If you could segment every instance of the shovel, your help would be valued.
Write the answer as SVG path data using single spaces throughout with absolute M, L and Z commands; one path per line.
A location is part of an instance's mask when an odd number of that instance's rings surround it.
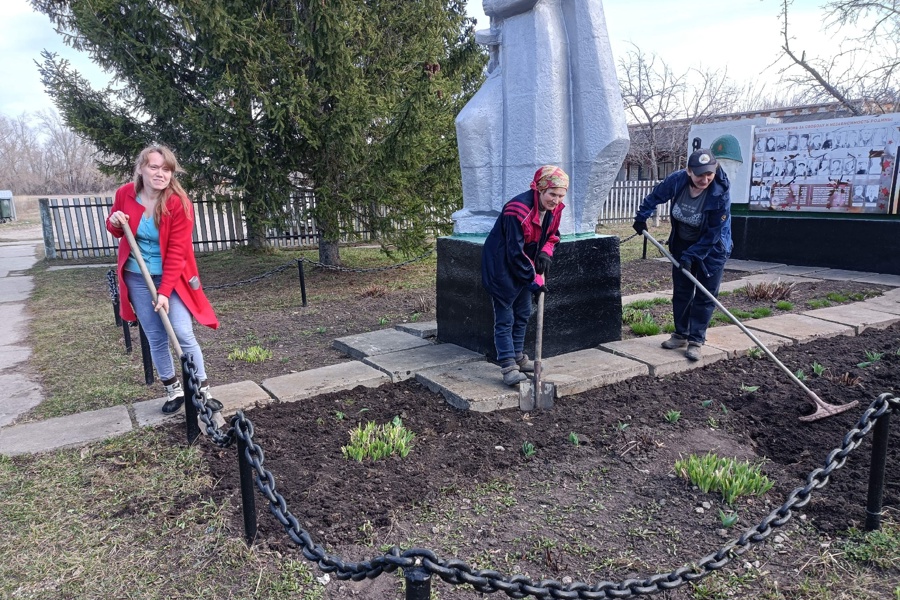
M 827 403 L 822 400 L 800 380 L 748 329 L 721 304 L 716 297 L 703 286 L 688 270 L 681 268 L 681 272 L 704 294 L 762 350 L 780 368 L 785 372 L 792 381 L 801 387 L 817 408 L 812 414 L 799 417 L 801 421 L 808 422 L 820 420 L 846 411 L 857 405 L 859 401 L 855 401 L 841 405 L 835 405 Z M 643 234 L 675 267 L 681 266 L 666 249 L 645 230 Z
M 554 404 L 555 388 L 552 383 L 542 381 L 542 363 L 541 359 L 542 353 L 542 338 L 544 303 L 544 292 L 540 291 L 538 297 L 535 350 L 534 371 L 533 380 L 528 380 L 521 382 L 519 387 L 520 401 L 520 410 L 529 411 L 535 408 L 544 410 L 552 408 Z
M 155 305 L 157 301 L 157 291 L 134 237 L 129 224 L 125 222 L 122 227 L 132 255 L 138 264 L 147 286 L 151 293 Z M 169 339 L 178 356 L 180 360 L 184 354 L 167 314 L 164 310 L 158 312 Z M 186 397 L 185 404 L 186 420 L 196 416 L 196 410 L 191 399 Z M 213 412 L 213 422 L 217 428 L 221 428 L 226 423 L 220 412 Z M 184 385 L 185 394 L 190 389 L 185 380 Z

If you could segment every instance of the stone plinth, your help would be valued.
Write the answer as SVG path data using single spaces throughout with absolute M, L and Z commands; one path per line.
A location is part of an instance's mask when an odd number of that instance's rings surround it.
M 602 343 L 619 340 L 621 332 L 621 307 L 619 240 L 616 236 L 587 235 L 563 239 L 557 246 L 547 281 L 549 292 L 545 299 L 543 345 L 543 358 L 595 347 Z M 452 236 L 438 239 L 437 306 L 438 341 L 455 344 L 484 355 L 492 360 L 496 359 L 493 338 L 493 311 L 490 297 L 481 285 L 481 255 L 485 236 Z M 533 356 L 536 318 L 532 315 L 525 345 L 525 352 Z

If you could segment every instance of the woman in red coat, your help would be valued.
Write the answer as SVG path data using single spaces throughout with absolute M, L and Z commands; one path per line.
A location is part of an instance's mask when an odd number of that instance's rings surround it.
M 202 324 L 214 328 L 219 327 L 216 315 L 202 290 L 192 245 L 193 206 L 174 175 L 182 171 L 174 154 L 166 147 L 154 145 L 143 149 L 135 162 L 134 181 L 119 188 L 106 224 L 108 231 L 120 240 L 118 252 L 118 270 L 121 317 L 129 321 L 138 320 L 148 339 L 153 362 L 166 391 L 167 399 L 161 408 L 164 413 L 174 413 L 180 409 L 184 401 L 183 388 L 176 375 L 167 335 L 158 311 L 165 311 L 184 353 L 193 357 L 201 384 L 200 392 L 212 410 L 221 410 L 222 404 L 210 396 L 202 352 L 195 338 L 192 326 L 192 317 Z M 124 236 L 123 226 L 130 227 L 158 293 L 158 302 L 154 305 L 152 295 Z

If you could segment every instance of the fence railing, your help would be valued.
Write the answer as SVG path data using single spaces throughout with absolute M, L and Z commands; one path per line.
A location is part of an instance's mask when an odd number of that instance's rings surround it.
M 39 202 L 46 258 L 66 259 L 108 256 L 114 256 L 119 242 L 105 230 L 105 221 L 113 202 L 112 197 L 94 197 L 40 198 Z M 246 244 L 248 235 L 241 201 L 218 201 L 201 199 L 194 201 L 194 222 L 193 241 L 195 249 L 202 252 L 223 250 Z M 293 199 L 281 226 L 267 229 L 266 238 L 269 244 L 275 246 L 316 246 L 319 241 L 319 231 L 312 213 L 315 201 L 313 194 L 309 192 Z M 615 183 L 601 212 L 599 223 L 631 221 L 641 201 L 653 188 L 657 181 L 627 181 Z M 372 239 L 372 234 L 360 218 L 355 218 L 343 228 L 347 232 L 340 241 L 360 240 L 367 241 Z M 668 217 L 668 205 L 659 205 L 658 216 Z
M 615 182 L 609 193 L 607 200 L 603 207 L 599 221 L 601 225 L 613 222 L 631 222 L 641 202 L 653 189 L 660 181 L 652 180 L 650 181 L 619 181 Z M 669 205 L 664 204 L 657 207 L 657 217 L 668 217 Z

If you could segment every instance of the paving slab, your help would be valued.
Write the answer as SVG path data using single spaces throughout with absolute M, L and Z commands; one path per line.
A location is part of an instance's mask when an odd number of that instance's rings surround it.
M 652 300 L 660 298 L 671 300 L 672 296 L 672 290 L 662 290 L 664 291 L 652 292 L 648 292 L 624 296 L 620 299 L 623 307 L 634 302 Z
M 725 266 L 725 270 L 732 270 L 748 272 L 752 272 L 767 271 L 772 269 L 785 267 L 787 265 L 780 263 L 775 263 L 759 261 L 736 259 L 727 259 Z
M 364 358 L 363 362 L 387 374 L 393 383 L 413 378 L 417 371 L 442 367 L 446 368 L 475 361 L 485 360 L 483 355 L 450 343 L 425 346 L 408 350 L 376 355 Z
M 797 343 L 804 343 L 814 340 L 846 335 L 850 336 L 854 335 L 853 328 L 848 325 L 839 324 L 802 314 L 788 314 L 748 321 L 745 326 L 754 331 L 761 331 L 788 338 Z
M 0 346 L 0 370 L 25 362 L 31 357 L 31 348 L 26 346 L 11 345 Z
M 458 366 L 450 369 L 432 369 L 416 373 L 416 380 L 433 392 L 440 393 L 450 405 L 462 410 L 470 410 L 480 412 L 489 412 L 511 408 L 518 409 L 519 403 L 518 386 L 512 387 L 503 384 L 499 366 L 485 361 L 480 361 Z
M 877 285 L 890 286 L 896 288 L 900 288 L 900 275 L 886 274 L 876 274 L 868 274 L 862 277 L 855 278 L 853 281 L 861 283 L 865 283 Z
M 0 304 L 0 322 L 4 323 L 0 331 L 0 347 L 4 346 L 17 344 L 24 341 L 27 337 L 28 331 L 28 325 L 32 317 L 26 313 L 24 303 L 11 302 L 11 303 Z
M 752 348 L 758 347 L 754 341 L 736 325 L 727 325 L 708 328 L 706 336 L 706 345 L 717 348 L 726 352 L 728 358 L 735 358 L 743 356 Z M 793 345 L 793 341 L 788 338 L 760 331 L 751 331 L 769 350 L 774 352 L 778 348 Z
M 428 322 L 406 323 L 397 325 L 394 329 L 422 338 L 433 338 L 437 336 L 437 321 L 426 321 Z
M 900 298 L 895 300 L 894 298 L 885 296 L 873 298 L 857 304 L 860 306 L 867 309 L 891 314 L 900 315 Z
M 669 334 L 650 336 L 601 344 L 599 349 L 640 362 L 648 366 L 650 375 L 659 377 L 664 375 L 691 370 L 725 359 L 727 355 L 725 351 L 708 345 L 702 347 L 702 358 L 698 361 L 690 361 L 684 356 L 685 348 L 672 350 L 665 349 L 660 346 L 661 342 L 669 338 Z
M 825 269 L 814 274 L 815 278 L 826 280 L 839 281 L 857 281 L 861 278 L 867 278 L 876 275 L 875 273 L 836 269 Z
M 132 430 L 131 420 L 126 406 L 116 406 L 37 422 L 13 426 L 0 429 L 0 454 L 14 455 L 47 451 L 83 445 L 124 434 Z
M 43 401 L 43 395 L 39 385 L 20 374 L 0 375 L 0 388 L 4 391 L 0 399 L 0 427 L 10 425 L 21 415 L 32 409 Z
M 420 337 L 391 328 L 374 331 L 366 333 L 339 338 L 333 341 L 333 348 L 357 360 L 370 356 L 406 350 L 432 344 L 431 342 Z
M 0 303 L 17 302 L 23 302 L 27 300 L 34 288 L 33 279 L 31 276 L 17 276 L 13 277 L 6 277 L 0 278 Z
M 576 394 L 595 388 L 643 375 L 649 375 L 649 367 L 643 363 L 596 349 L 586 349 L 556 356 L 542 361 L 542 381 L 547 381 L 554 384 L 557 398 Z
M 233 415 L 237 410 L 246 410 L 269 403 L 273 400 L 264 389 L 252 381 L 243 381 L 238 383 L 215 386 L 211 386 L 211 394 L 223 404 L 222 415 L 227 416 Z M 183 409 L 173 414 L 165 414 L 161 412 L 161 407 L 167 398 L 159 398 L 151 400 L 135 403 L 134 408 L 137 423 L 139 427 L 154 426 L 169 421 L 184 421 L 184 414 Z
M 14 258 L 32 258 L 35 262 L 37 261 L 36 252 L 36 244 L 33 242 L 22 242 L 18 243 L 5 243 L 0 246 L 0 259 L 6 260 Z
M 384 373 L 370 366 L 357 361 L 352 361 L 267 379 L 262 382 L 262 387 L 278 400 L 285 402 L 296 401 L 312 397 L 321 394 L 350 389 L 360 385 L 367 387 L 374 388 L 390 382 L 390 378 Z
M 767 273 L 798 276 L 808 276 L 815 277 L 814 273 L 828 269 L 825 267 L 818 267 L 802 266 L 784 265 L 786 266 L 777 267 L 773 269 L 767 270 Z
M 867 328 L 880 329 L 885 329 L 896 323 L 900 322 L 900 315 L 882 312 L 861 306 L 857 303 L 835 306 L 807 311 L 801 313 L 809 316 L 841 324 L 848 325 L 853 328 L 854 335 L 858 335 Z

